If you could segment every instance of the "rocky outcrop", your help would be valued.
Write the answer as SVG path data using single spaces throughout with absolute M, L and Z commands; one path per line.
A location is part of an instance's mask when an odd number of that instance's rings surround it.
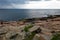
M 0 24 L 0 40 L 24 40 L 24 39 L 26 36 L 27 34 L 27 38 L 30 34 L 31 36 L 31 33 L 35 33 L 33 39 L 33 40 L 49 40 L 52 34 L 52 33 L 59 32 L 60 32 L 60 17 L 57 18 L 56 16 L 56 18 L 44 20 L 39 20 L 41 19 L 36 20 L 36 19 L 32 21 L 33 20 L 29 21 L 31 20 L 27 21 L 16 21 L 2 22 Z M 27 33 L 26 31 L 25 33 L 24 29 L 26 25 L 30 24 L 31 22 L 33 25 L 33 27 L 29 28 Z M 47 39 L 47 38 L 48 38 L 49 39 Z

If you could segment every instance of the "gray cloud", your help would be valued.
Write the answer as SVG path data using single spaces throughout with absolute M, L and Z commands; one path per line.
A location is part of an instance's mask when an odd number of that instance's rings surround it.
M 9 4 L 13 3 L 17 4 L 21 4 L 25 3 L 26 0 L 0 0 L 0 5 L 3 4 Z
M 29 3 L 25 1 L 40 1 L 38 0 L 0 0 L 0 8 L 14 8 L 15 6 L 27 3 Z M 19 6 L 18 6 L 19 8 L 21 7 Z
M 11 4 L 25 4 L 25 1 L 27 0 L 0 0 L 0 8 L 4 8 L 8 6 L 9 7 L 14 5 Z
M 41 0 L 28 0 L 31 1 L 43 1 Z

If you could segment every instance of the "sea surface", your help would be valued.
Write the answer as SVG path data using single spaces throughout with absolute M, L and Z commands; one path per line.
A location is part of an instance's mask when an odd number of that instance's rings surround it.
M 10 21 L 22 19 L 25 18 L 23 19 L 28 18 L 34 18 L 43 17 L 47 17 L 47 15 L 60 15 L 60 9 L 0 9 L 0 20 Z

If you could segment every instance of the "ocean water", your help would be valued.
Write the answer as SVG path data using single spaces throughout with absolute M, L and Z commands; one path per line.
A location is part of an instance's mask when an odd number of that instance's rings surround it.
M 47 17 L 47 15 L 60 15 L 60 9 L 0 9 L 0 20 L 10 21 L 11 20 L 17 20 L 25 18 L 34 18 L 43 17 Z

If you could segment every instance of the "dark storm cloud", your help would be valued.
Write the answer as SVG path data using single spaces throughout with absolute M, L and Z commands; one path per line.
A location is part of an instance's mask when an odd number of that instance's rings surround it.
M 40 0 L 0 0 L 0 5 L 9 5 L 14 3 L 15 4 L 24 4 L 25 2 L 26 1 L 38 1 Z
M 0 8 L 2 6 L 6 6 L 14 4 L 24 4 L 26 0 L 0 0 Z
M 31 1 L 43 1 L 41 0 L 28 0 Z
M 37 1 L 39 0 L 0 0 L 0 8 L 9 8 L 13 7 L 14 9 L 14 5 L 19 5 L 17 4 L 21 5 L 19 4 L 25 4 L 26 2 L 27 1 Z

